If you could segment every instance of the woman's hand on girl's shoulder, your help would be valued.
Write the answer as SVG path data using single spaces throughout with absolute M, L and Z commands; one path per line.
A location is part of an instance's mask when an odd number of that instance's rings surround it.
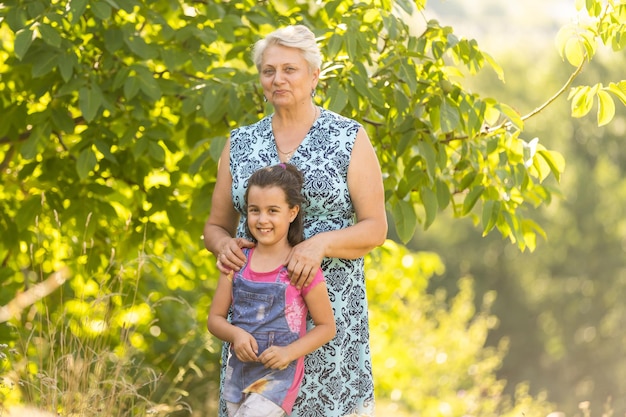
M 246 261 L 246 257 L 241 248 L 252 248 L 256 245 L 247 239 L 241 238 L 229 238 L 224 240 L 224 242 L 221 246 L 220 250 L 217 255 L 217 268 L 223 273 L 227 274 L 233 271 L 239 271 Z

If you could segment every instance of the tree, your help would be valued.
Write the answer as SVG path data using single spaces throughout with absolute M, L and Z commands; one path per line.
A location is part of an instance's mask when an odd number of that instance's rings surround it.
M 170 223 L 179 228 L 188 216 L 199 217 L 206 213 L 216 155 L 232 125 L 253 121 L 265 112 L 247 51 L 253 41 L 276 25 L 301 21 L 317 30 L 327 61 L 321 95 L 323 105 L 362 120 L 371 132 L 386 175 L 387 197 L 400 237 L 405 241 L 413 234 L 418 219 L 426 228 L 433 222 L 438 211 L 450 207 L 456 215 L 482 215 L 484 233 L 495 227 L 522 247 L 534 248 L 534 234 L 541 229 L 523 215 L 524 208 L 550 200 L 551 191 L 540 184 L 551 172 L 558 177 L 563 164 L 557 153 L 520 139 L 524 119 L 509 106 L 465 91 L 453 79 L 456 69 L 445 62 L 450 57 L 474 73 L 488 63 L 500 73 L 498 65 L 472 41 L 455 38 L 452 29 L 431 21 L 425 32 L 413 37 L 391 2 L 356 3 L 334 1 L 321 8 L 293 2 L 214 2 L 173 7 L 167 2 L 97 1 L 76 0 L 66 4 L 38 1 L 5 3 L 3 24 L 5 75 L 0 136 L 6 149 L 3 160 L 12 186 L 4 186 L 9 195 L 30 179 L 36 183 L 21 192 L 20 204 L 7 204 L 5 213 L 23 212 L 19 224 L 32 224 L 39 189 L 62 201 L 80 200 L 89 192 L 98 214 L 119 226 L 133 213 L 164 212 Z M 611 2 L 589 1 L 586 10 L 598 19 L 594 27 L 566 30 L 560 40 L 564 56 L 578 67 L 594 56 L 597 38 L 621 50 L 619 17 L 624 8 Z M 587 112 L 594 95 L 600 99 L 600 124 L 611 119 L 610 91 L 624 100 L 623 84 L 611 84 L 605 89 L 598 85 L 572 92 L 575 116 Z M 144 196 L 131 201 L 127 196 L 115 196 L 122 207 L 116 208 L 99 196 L 122 191 Z M 60 190 L 80 182 L 84 194 L 65 194 Z M 63 172 L 57 193 L 49 186 Z M 413 12 L 410 3 L 398 2 L 407 11 Z M 10 219 L 4 219 L 8 227 L 17 227 Z M 72 163 L 55 165 L 62 158 Z M 189 195 L 192 201 L 180 202 Z
M 326 62 L 318 98 L 319 104 L 362 121 L 374 142 L 384 172 L 387 203 L 401 240 L 408 241 L 419 223 L 428 228 L 442 210 L 473 218 L 486 234 L 495 229 L 522 248 L 533 249 L 541 227 L 528 216 L 528 209 L 550 201 L 553 191 L 543 183 L 551 174 L 558 179 L 564 165 L 559 153 L 522 137 L 525 118 L 506 104 L 468 92 L 456 79 L 461 66 L 473 73 L 488 65 L 501 74 L 499 66 L 474 41 L 455 38 L 453 30 L 430 20 L 424 33 L 413 34 L 400 15 L 425 7 L 425 1 L 410 2 L 333 0 L 321 6 L 314 1 L 218 1 L 186 3 L 169 1 L 111 0 L 86 1 L 9 0 L 0 5 L 0 176 L 0 250 L 3 306 L 18 292 L 66 267 L 69 272 L 64 296 L 48 299 L 52 311 L 68 309 L 59 303 L 67 298 L 96 300 L 112 278 L 121 280 L 141 296 L 116 305 L 128 314 L 172 295 L 196 308 L 197 317 L 187 314 L 183 304 L 160 317 L 141 316 L 141 326 L 157 320 L 156 328 L 135 339 L 135 348 L 156 362 L 171 354 L 181 360 L 167 369 L 172 379 L 185 378 L 190 361 L 208 366 L 211 358 L 193 353 L 204 344 L 197 336 L 197 321 L 208 306 L 215 268 L 202 249 L 200 236 L 215 178 L 217 157 L 232 126 L 253 122 L 270 110 L 261 99 L 249 53 L 250 44 L 275 27 L 289 23 L 306 23 L 319 36 Z M 584 7 L 594 19 L 592 27 L 580 27 L 562 38 L 564 56 L 580 67 L 593 57 L 598 40 L 622 50 L 624 5 L 608 1 L 588 0 Z M 601 124 L 610 119 L 611 93 L 623 101 L 624 81 L 574 91 L 575 115 L 581 115 L 595 96 L 602 105 Z M 193 340 L 178 352 L 174 341 Z M 112 333 L 125 326 L 124 321 L 115 328 L 98 331 Z M 14 340 L 5 327 L 0 333 Z
M 535 220 L 544 226 L 549 239 L 540 243 L 534 254 L 522 253 L 503 244 L 497 236 L 477 237 L 472 223 L 465 221 L 440 221 L 427 232 L 418 236 L 407 246 L 415 250 L 429 249 L 440 253 L 446 265 L 446 272 L 431 283 L 432 288 L 448 288 L 453 292 L 459 275 L 468 274 L 475 278 L 477 297 L 486 292 L 496 291 L 498 295 L 491 311 L 501 320 L 498 328 L 490 332 L 488 345 L 496 344 L 504 337 L 510 341 L 510 347 L 498 375 L 509 383 L 508 394 L 517 382 L 528 381 L 533 393 L 546 389 L 550 401 L 555 402 L 566 415 L 575 415 L 581 402 L 590 401 L 590 416 L 601 415 L 608 400 L 614 415 L 623 415 L 626 410 L 626 377 L 622 335 L 625 315 L 622 299 L 626 290 L 621 275 L 626 265 L 622 244 L 626 190 L 624 181 L 625 153 L 622 148 L 624 109 L 617 109 L 615 123 L 599 129 L 593 119 L 569 119 L 571 109 L 564 98 L 527 124 L 527 132 L 543 138 L 562 152 L 568 164 L 559 187 L 562 196 L 547 209 L 535 212 Z M 508 81 L 505 89 L 492 77 L 477 77 L 471 88 L 500 94 L 504 100 L 517 102 L 521 109 L 533 107 L 540 92 L 558 89 L 557 79 L 568 76 L 559 59 L 544 52 L 532 57 L 517 51 L 497 57 L 507 69 Z M 626 64 L 625 57 L 606 55 L 581 75 L 582 81 L 621 76 L 621 68 Z M 531 90 L 522 74 L 527 73 L 529 62 L 543 69 L 542 76 L 533 77 Z

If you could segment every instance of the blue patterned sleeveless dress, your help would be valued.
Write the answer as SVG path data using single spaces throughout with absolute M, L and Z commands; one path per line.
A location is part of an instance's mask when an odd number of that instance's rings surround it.
M 341 417 L 353 414 L 372 416 L 374 407 L 374 394 L 369 341 L 369 334 L 363 258 L 353 260 L 333 258 L 325 258 L 321 266 L 325 276 L 337 326 L 337 334 L 333 340 L 305 358 L 305 377 L 291 417 Z M 304 218 L 305 234 L 307 238 L 322 232 L 345 228 L 355 223 L 355 215 L 347 184 L 347 173 L 352 151 L 360 123 L 321 108 L 320 116 L 291 158 L 289 162 L 301 170 L 304 176 L 303 193 L 307 201 Z M 244 194 L 249 176 L 259 168 L 280 163 L 271 125 L 273 114 L 254 124 L 231 131 L 230 170 L 233 178 L 232 195 L 234 205 L 241 215 L 237 236 L 245 236 Z M 220 405 L 220 417 L 227 417 L 223 400 Z

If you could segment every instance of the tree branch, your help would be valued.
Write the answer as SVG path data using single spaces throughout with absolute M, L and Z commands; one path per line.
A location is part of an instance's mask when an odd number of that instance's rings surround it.
M 584 66 L 586 62 L 586 55 L 585 57 L 577 68 L 570 76 L 566 83 L 550 98 L 546 102 L 521 118 L 524 121 L 534 116 L 550 105 L 552 103 L 570 87 L 576 77 L 581 73 Z
M 521 117 L 522 121 L 525 121 L 539 113 L 554 102 L 559 97 L 570 87 L 574 80 L 582 71 L 586 62 L 586 54 L 580 65 L 576 69 L 570 76 L 566 82 L 556 93 L 545 102 L 541 105 L 529 113 Z M 501 124 L 496 126 L 492 128 L 487 129 L 487 133 L 491 133 L 504 128 L 508 130 L 512 124 L 510 121 L 505 120 Z

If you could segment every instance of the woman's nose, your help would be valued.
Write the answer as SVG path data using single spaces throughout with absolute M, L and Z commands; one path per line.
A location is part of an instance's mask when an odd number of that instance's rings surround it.
M 284 77 L 283 71 L 277 70 L 274 77 L 274 82 L 275 84 L 279 84 L 283 81 Z

